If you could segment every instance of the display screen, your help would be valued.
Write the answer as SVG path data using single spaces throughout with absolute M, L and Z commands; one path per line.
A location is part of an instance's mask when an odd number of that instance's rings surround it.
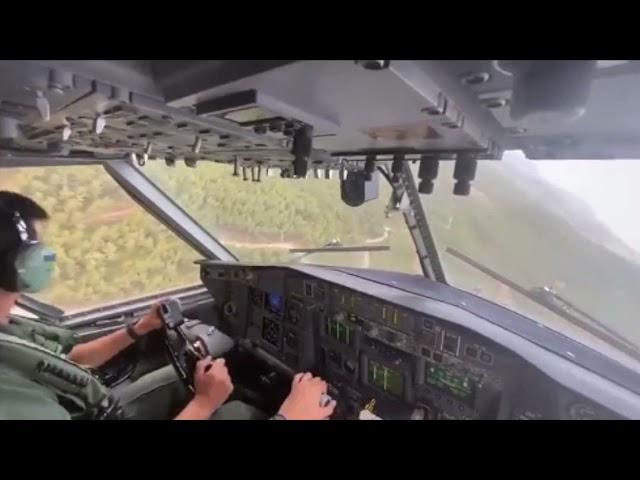
M 436 343 L 436 334 L 433 332 L 426 332 L 423 336 L 423 342 L 426 346 L 430 348 L 434 348 Z
M 394 309 L 388 306 L 383 306 L 381 313 L 383 321 L 390 326 L 395 327 L 400 327 L 400 312 L 396 309 Z
M 266 298 L 267 298 L 266 307 L 269 311 L 278 315 L 282 315 L 284 311 L 284 300 L 283 296 L 276 294 L 271 293 L 267 293 Z
M 404 383 L 405 379 L 403 373 L 383 365 L 374 361 L 369 361 L 368 370 L 368 383 L 396 397 L 403 397 L 404 393 Z
M 442 349 L 446 352 L 451 354 L 457 356 L 459 352 L 460 337 L 457 335 L 445 332 L 443 339 Z
M 327 335 L 341 343 L 348 345 L 353 346 L 354 340 L 354 328 L 346 324 L 334 319 L 327 317 L 325 321 L 325 331 Z
M 446 391 L 456 397 L 469 403 L 474 403 L 477 384 L 476 380 L 467 375 L 461 374 L 444 367 L 428 362 L 425 374 L 425 382 Z

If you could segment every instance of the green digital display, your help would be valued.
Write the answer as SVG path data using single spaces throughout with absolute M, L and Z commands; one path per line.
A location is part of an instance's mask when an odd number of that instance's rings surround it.
M 369 361 L 368 370 L 368 383 L 388 393 L 397 397 L 403 397 L 404 393 L 404 385 L 405 379 L 403 373 L 373 361 Z
M 401 316 L 399 311 L 388 306 L 382 306 L 381 312 L 382 320 L 387 324 L 393 327 L 399 327 L 401 323 Z
M 353 346 L 354 338 L 354 328 L 346 324 L 334 319 L 330 317 L 326 317 L 325 330 L 327 335 L 341 343 L 348 345 Z
M 427 366 L 425 374 L 425 382 L 430 385 L 437 387 L 450 393 L 456 397 L 467 402 L 474 402 L 477 383 L 475 379 L 469 376 L 463 375 L 441 366 L 429 363 Z

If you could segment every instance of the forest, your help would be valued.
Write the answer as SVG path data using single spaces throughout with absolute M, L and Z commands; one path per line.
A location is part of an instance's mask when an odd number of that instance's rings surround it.
M 66 167 L 22 168 L 5 171 L 0 181 L 0 189 L 13 190 L 31 197 L 43 206 L 51 217 L 44 230 L 44 241 L 56 250 L 57 262 L 54 281 L 48 289 L 37 295 L 38 299 L 52 303 L 66 310 L 72 311 L 167 289 L 197 283 L 199 271 L 193 263 L 197 256 L 194 251 L 132 201 L 100 166 L 73 166 Z
M 44 239 L 58 253 L 55 280 L 47 290 L 37 295 L 38 299 L 54 304 L 68 311 L 74 311 L 148 294 L 198 283 L 197 253 L 135 203 L 100 166 L 66 166 L 60 167 L 29 167 L 4 170 L 0 182 L 0 189 L 16 191 L 32 197 L 47 210 L 51 218 L 45 229 Z M 181 164 L 172 169 L 156 161 L 143 171 L 241 260 L 252 262 L 291 262 L 297 258 L 287 252 L 289 248 L 322 246 L 336 238 L 345 245 L 360 245 L 367 241 L 392 247 L 390 252 L 313 254 L 302 258 L 302 262 L 391 269 L 417 273 L 421 272 L 413 244 L 399 212 L 386 219 L 384 211 L 391 190 L 382 185 L 380 199 L 358 208 L 349 207 L 340 200 L 338 180 L 299 181 L 270 176 L 260 183 L 248 182 L 232 176 L 229 166 L 210 163 L 191 169 Z
M 444 252 L 447 247 L 453 247 L 527 289 L 546 286 L 553 287 L 558 293 L 634 343 L 640 346 L 640 331 L 635 322 L 640 299 L 637 294 L 640 283 L 639 251 L 634 251 L 613 234 L 595 216 L 589 206 L 577 197 L 551 184 L 541 177 L 533 163 L 520 158 L 505 158 L 500 162 L 487 162 L 480 165 L 469 197 L 456 197 L 450 194 L 453 188 L 453 163 L 442 165 L 434 195 L 421 197 L 436 239 L 449 283 L 501 303 L 536 319 L 554 318 L 548 311 L 506 291 L 503 285 Z
M 213 163 L 204 164 L 192 169 L 179 165 L 173 169 L 157 162 L 144 167 L 143 171 L 149 177 L 241 260 L 268 263 L 293 261 L 297 257 L 288 253 L 288 249 L 320 247 L 337 238 L 345 247 L 371 244 L 391 246 L 390 252 L 354 253 L 332 253 L 314 254 L 304 258 L 304 262 L 359 267 L 381 268 L 416 273 L 422 272 L 413 243 L 400 212 L 385 216 L 385 208 L 390 198 L 391 190 L 384 180 L 380 180 L 380 194 L 377 199 L 356 208 L 347 206 L 340 198 L 340 184 L 337 176 L 331 180 L 317 179 L 297 180 L 279 178 L 279 170 L 259 182 L 244 181 L 239 177 L 233 177 L 229 166 Z
M 483 162 L 469 197 L 453 197 L 452 164 L 442 165 L 434 194 L 422 197 L 449 283 L 535 317 L 549 313 L 505 292 L 503 286 L 444 253 L 451 246 L 527 288 L 554 286 L 566 298 L 640 345 L 640 332 L 633 320 L 639 305 L 635 285 L 640 285 L 640 265 L 634 260 L 621 254 L 620 241 L 598 222 L 591 211 L 570 194 L 542 181 L 529 162 Z M 340 199 L 338 179 L 281 180 L 276 171 L 258 183 L 232 176 L 231 167 L 214 163 L 199 164 L 194 170 L 179 162 L 175 167 L 168 167 L 162 162 L 149 162 L 142 171 L 241 260 L 266 263 L 299 261 L 311 263 L 384 269 L 422 274 L 414 246 L 400 211 L 385 216 L 390 189 L 381 178 L 379 198 L 358 208 L 347 207 Z M 0 178 L 0 189 L 14 190 L 32 197 L 46 208 L 52 217 L 45 232 L 45 239 L 58 253 L 55 283 L 37 298 L 71 311 L 198 283 L 197 253 L 130 199 L 99 165 L 59 167 L 6 169 Z M 322 246 L 337 239 L 344 245 L 390 245 L 390 252 L 314 254 L 299 258 L 289 253 L 289 248 Z

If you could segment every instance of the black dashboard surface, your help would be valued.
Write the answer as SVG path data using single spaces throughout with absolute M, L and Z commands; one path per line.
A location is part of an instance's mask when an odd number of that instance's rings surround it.
M 416 276 L 367 270 L 289 265 L 276 267 L 215 262 L 201 262 L 201 278 L 213 297 L 222 331 L 243 340 L 292 371 L 311 371 L 324 377 L 332 387 L 331 393 L 338 399 L 340 418 L 354 418 L 366 407 L 380 417 L 392 419 L 599 419 L 640 418 L 640 398 L 632 392 L 639 386 L 637 374 L 574 342 L 504 308 L 444 285 Z M 562 354 L 570 350 L 577 357 L 571 362 Z

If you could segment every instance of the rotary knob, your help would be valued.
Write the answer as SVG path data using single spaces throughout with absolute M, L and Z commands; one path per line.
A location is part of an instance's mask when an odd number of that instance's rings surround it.
M 234 316 L 237 312 L 237 308 L 233 302 L 228 302 L 224 305 L 223 310 L 225 315 L 228 316 Z

